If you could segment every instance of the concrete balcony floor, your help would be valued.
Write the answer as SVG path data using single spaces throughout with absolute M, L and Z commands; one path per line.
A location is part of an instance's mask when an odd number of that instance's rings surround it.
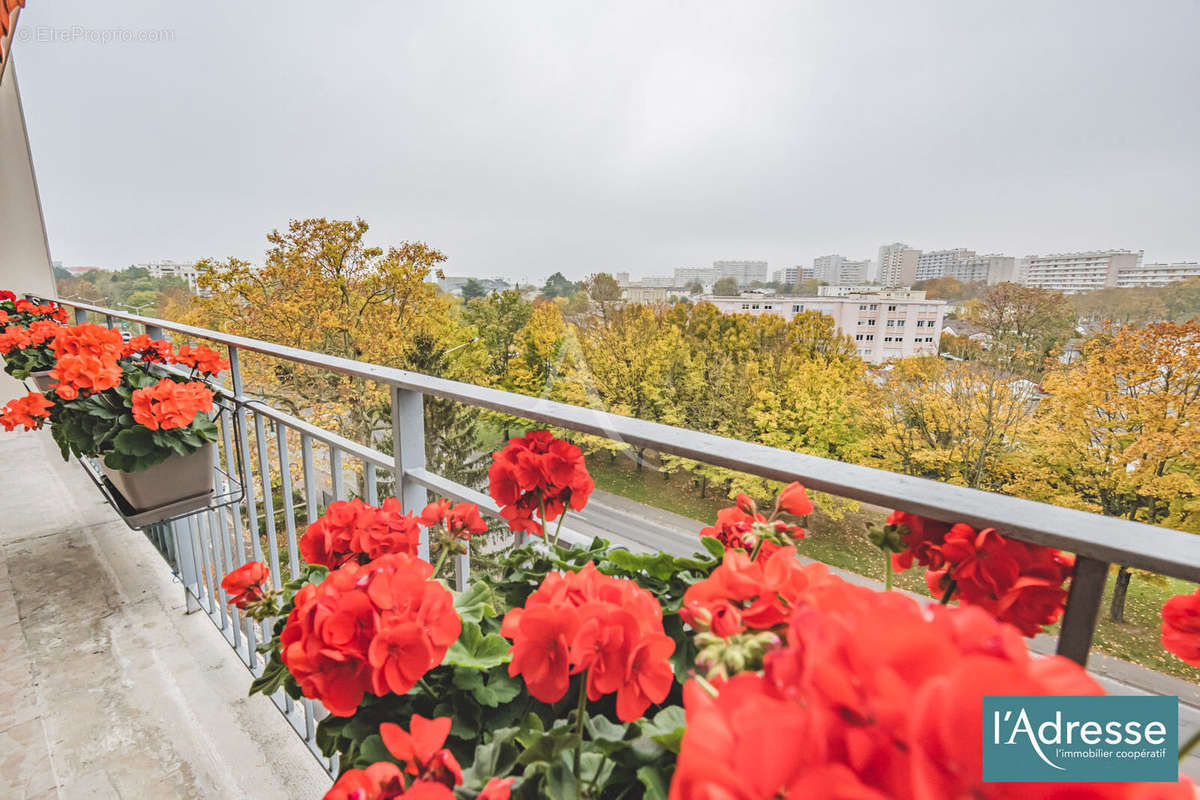
M 122 524 L 77 465 L 64 463 L 47 433 L 0 434 L 0 798 L 11 800 L 137 798 L 319 798 L 330 784 L 327 775 L 267 698 L 247 697 L 250 675 L 204 614 L 185 615 L 183 590 L 146 537 Z M 0 373 L 0 404 L 24 392 L 16 382 Z

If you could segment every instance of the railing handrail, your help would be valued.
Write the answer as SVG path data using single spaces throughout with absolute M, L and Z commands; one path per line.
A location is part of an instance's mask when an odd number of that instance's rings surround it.
M 811 489 L 949 522 L 965 522 L 977 528 L 992 528 L 1019 540 L 1060 549 L 1099 561 L 1121 564 L 1200 583 L 1200 535 L 852 464 L 540 398 L 343 358 L 194 326 L 132 314 L 68 300 L 56 300 L 64 306 L 172 332 L 384 384 L 394 388 L 428 394 L 654 450 L 784 482 L 798 481 Z

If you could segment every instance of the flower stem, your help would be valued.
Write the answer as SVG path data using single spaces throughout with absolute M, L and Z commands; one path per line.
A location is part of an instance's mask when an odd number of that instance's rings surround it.
M 587 712 L 586 706 L 587 700 L 587 683 L 588 673 L 580 675 L 579 694 L 577 708 L 576 733 L 578 738 L 574 753 L 574 774 L 576 778 L 576 799 L 581 798 L 583 789 L 583 778 L 581 770 L 582 740 L 585 720 Z
M 947 588 L 940 601 L 940 604 L 947 605 L 957 588 L 957 582 L 953 579 L 951 579 Z
M 750 556 L 750 560 L 753 561 L 756 559 L 761 549 L 764 539 L 760 536 L 757 541 L 753 550 Z
M 566 510 L 565 507 L 563 511 L 560 515 L 557 524 L 552 544 L 556 546 L 558 545 L 559 537 L 563 521 L 566 515 Z
M 887 551 L 884 551 L 885 561 L 885 591 L 891 591 L 893 587 L 893 571 L 891 553 Z
M 1178 756 L 1178 761 L 1182 762 L 1185 757 L 1200 743 L 1200 728 L 1195 732 L 1194 732 L 1182 746 L 1179 751 Z
M 433 579 L 437 579 L 446 560 L 451 549 L 447 543 L 443 542 L 437 563 L 434 568 Z

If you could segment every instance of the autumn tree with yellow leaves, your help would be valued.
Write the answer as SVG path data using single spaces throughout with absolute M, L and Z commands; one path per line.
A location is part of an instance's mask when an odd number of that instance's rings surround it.
M 1045 379 L 1044 392 L 1020 468 L 1007 488 L 1015 494 L 1138 521 L 1200 533 L 1200 321 L 1111 329 L 1087 342 L 1081 361 L 1052 372 Z M 1119 570 L 1110 613 L 1112 620 L 1121 621 L 1130 572 L 1123 566 Z

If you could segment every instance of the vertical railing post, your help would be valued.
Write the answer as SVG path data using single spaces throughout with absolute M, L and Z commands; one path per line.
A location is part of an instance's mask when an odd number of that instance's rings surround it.
M 1097 618 L 1106 584 L 1110 565 L 1104 561 L 1085 556 L 1076 556 L 1069 592 L 1057 646 L 1057 653 L 1076 662 L 1082 666 L 1086 666 L 1093 639 Z
M 145 325 L 145 331 L 151 340 L 158 340 L 165 339 L 165 332 L 160 326 Z
M 391 387 L 391 400 L 393 451 L 395 462 L 394 478 L 397 495 L 401 501 L 403 511 L 419 513 L 429 501 L 426 489 L 407 476 L 411 470 L 425 468 L 425 445 L 423 393 Z M 427 530 L 422 529 L 418 555 L 425 560 L 430 560 L 429 545 Z
M 201 609 L 197 597 L 201 590 L 199 576 L 197 572 L 193 538 L 187 525 L 178 520 L 174 520 L 169 523 L 171 535 L 173 539 L 178 572 L 185 591 L 185 613 L 190 614 Z
M 76 308 L 74 310 L 75 325 L 83 324 L 87 322 L 87 313 L 84 309 Z

